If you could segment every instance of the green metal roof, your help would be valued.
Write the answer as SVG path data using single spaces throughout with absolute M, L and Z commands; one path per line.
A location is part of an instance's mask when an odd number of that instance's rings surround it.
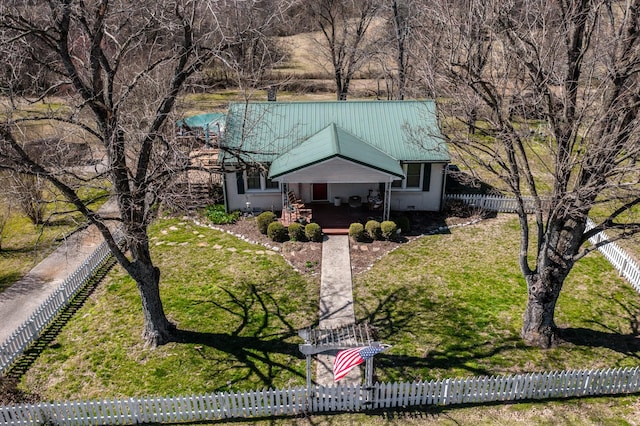
M 227 116 L 222 145 L 231 152 L 222 152 L 221 161 L 228 163 L 238 163 L 238 155 L 243 161 L 271 163 L 283 154 L 307 141 L 306 150 L 310 149 L 312 137 L 320 132 L 332 123 L 355 138 L 379 150 L 398 161 L 448 162 L 451 158 L 439 128 L 435 103 L 431 101 L 335 101 L 331 102 L 267 102 L 231 104 Z M 323 145 L 328 139 L 318 138 L 312 139 Z M 300 160 L 301 164 L 313 157 L 310 153 L 307 160 Z M 359 159 L 357 151 L 351 159 Z M 341 148 L 346 148 L 346 144 L 341 144 Z
M 339 157 L 400 177 L 404 177 L 403 171 L 397 159 L 390 156 L 332 123 L 300 144 L 276 158 L 271 164 L 269 177 L 273 179 L 283 175 L 335 157 Z

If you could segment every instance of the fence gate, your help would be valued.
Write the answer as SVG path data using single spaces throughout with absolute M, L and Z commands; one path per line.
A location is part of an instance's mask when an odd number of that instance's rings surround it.
M 381 344 L 375 340 L 375 329 L 365 322 L 361 324 L 350 324 L 338 328 L 328 329 L 307 328 L 298 331 L 298 335 L 306 342 L 298 346 L 300 350 L 306 357 L 306 371 L 307 389 L 311 389 L 312 385 L 311 375 L 311 361 L 312 355 L 318 354 L 334 350 L 340 350 L 364 346 L 377 346 Z M 373 379 L 373 358 L 366 359 L 365 369 L 366 385 L 371 387 Z

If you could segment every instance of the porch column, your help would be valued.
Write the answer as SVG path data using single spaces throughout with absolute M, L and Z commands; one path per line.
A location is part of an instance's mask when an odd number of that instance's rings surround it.
M 282 182 L 281 183 L 281 203 L 283 211 L 287 206 L 287 197 L 288 187 L 288 183 Z
M 383 207 L 384 205 L 383 216 L 383 221 L 385 221 L 389 220 L 390 214 L 390 205 L 391 195 L 390 182 L 388 181 L 386 182 L 385 183 L 384 200 Z

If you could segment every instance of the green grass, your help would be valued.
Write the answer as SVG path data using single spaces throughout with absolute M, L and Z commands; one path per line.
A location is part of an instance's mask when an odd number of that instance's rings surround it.
M 622 280 L 602 256 L 594 253 L 578 263 L 567 279 L 556 309 L 556 322 L 565 332 L 567 342 L 552 350 L 541 350 L 524 346 L 519 336 L 527 294 L 525 285 L 517 264 L 517 224 L 515 216 L 502 216 L 470 227 L 454 229 L 451 234 L 429 236 L 405 245 L 382 260 L 370 271 L 354 279 L 356 315 L 359 319 L 369 321 L 378 327 L 383 341 L 394 346 L 392 350 L 380 356 L 376 373 L 381 381 L 425 379 L 459 376 L 504 374 L 535 371 L 611 367 L 636 366 L 640 360 L 640 345 L 637 338 L 640 315 L 640 296 Z
M 45 216 L 48 220 L 45 225 L 33 225 L 29 219 L 16 208 L 8 209 L 7 204 L 0 201 L 0 209 L 2 214 L 8 214 L 8 219 L 2 231 L 2 246 L 0 252 L 0 293 L 22 277 L 40 261 L 49 254 L 71 233 L 86 222 L 85 218 L 78 212 L 68 212 L 72 210 L 71 204 L 61 201 L 53 201 L 56 197 L 50 197 L 51 203 L 45 207 Z M 89 204 L 90 209 L 98 209 L 107 198 L 101 197 L 107 194 L 105 190 L 84 188 L 79 191 L 79 196 L 84 200 L 97 200 Z M 66 212 L 63 214 L 56 214 L 56 212 Z
M 318 290 L 310 281 L 291 269 L 281 256 L 223 233 L 176 220 L 161 220 L 151 229 L 154 260 L 162 267 L 161 291 L 167 316 L 178 325 L 183 343 L 171 343 L 152 350 L 142 345 L 140 335 L 142 328 L 139 296 L 134 282 L 119 267 L 112 272 L 27 373 L 23 383 L 48 399 L 84 398 L 195 393 L 234 389 L 253 389 L 305 384 L 305 362 L 298 349 L 297 329 L 310 325 L 317 318 Z
M 153 350 L 141 346 L 141 318 L 138 293 L 132 280 L 117 268 L 110 275 L 29 370 L 22 384 L 49 399 L 86 398 L 197 393 L 231 389 L 256 389 L 304 384 L 304 361 L 298 350 L 295 330 L 310 324 L 317 318 L 318 286 L 292 270 L 280 256 L 226 234 L 176 220 L 161 220 L 151 229 L 154 258 L 163 271 L 161 291 L 167 314 L 181 329 L 184 343 L 172 343 Z M 557 324 L 566 329 L 567 343 L 548 351 L 523 346 L 518 335 L 527 291 L 516 265 L 517 225 L 514 216 L 502 216 L 471 226 L 453 229 L 451 234 L 429 236 L 410 242 L 380 260 L 371 271 L 355 277 L 356 316 L 378 327 L 382 341 L 394 347 L 377 358 L 376 373 L 380 381 L 427 379 L 458 376 L 504 374 L 536 371 L 630 366 L 638 365 L 640 350 L 637 340 L 640 298 L 613 270 L 599 254 L 581 260 L 568 278 L 557 308 Z

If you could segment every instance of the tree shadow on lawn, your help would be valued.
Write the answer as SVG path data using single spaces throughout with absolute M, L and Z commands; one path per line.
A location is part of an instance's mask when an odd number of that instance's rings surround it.
M 410 292 L 406 287 L 402 287 L 383 298 L 385 299 L 378 298 L 377 303 L 372 311 L 364 307 L 365 313 L 363 317 L 356 322 L 361 323 L 367 323 L 373 327 L 375 331 L 374 339 L 389 338 L 398 333 L 409 328 L 411 323 L 415 318 L 416 313 L 405 309 L 398 304 L 410 297 Z
M 417 356 L 382 354 L 377 361 L 377 365 L 383 370 L 387 370 L 388 375 L 404 381 L 425 380 L 423 373 L 434 369 L 445 370 L 453 369 L 466 371 L 475 376 L 488 376 L 496 373 L 490 369 L 479 365 L 478 361 L 490 358 L 505 351 L 513 350 L 519 342 L 518 337 L 503 339 L 500 343 L 492 342 L 487 342 L 480 344 L 465 345 L 461 344 L 449 347 L 445 350 L 431 350 L 424 357 Z
M 303 379 L 306 377 L 304 370 L 297 370 L 290 362 L 290 358 L 304 359 L 297 343 L 291 343 L 286 341 L 297 336 L 297 330 L 286 318 L 277 302 L 269 292 L 261 292 L 256 285 L 245 283 L 235 292 L 225 288 L 220 288 L 226 295 L 225 300 L 217 300 L 195 301 L 196 304 L 207 303 L 237 319 L 237 325 L 228 333 L 215 333 L 178 329 L 175 333 L 175 342 L 199 345 L 195 348 L 203 358 L 214 362 L 222 371 L 233 370 L 241 371 L 239 376 L 216 390 L 224 390 L 233 384 L 248 380 L 254 375 L 260 380 L 265 387 L 274 387 L 274 382 L 283 370 Z M 274 355 L 283 355 L 288 358 L 284 361 L 274 360 Z M 205 351 L 203 346 L 222 352 L 217 354 Z
M 175 336 L 175 341 L 179 343 L 194 344 L 208 347 L 224 353 L 232 357 L 236 362 L 222 356 L 217 356 L 196 347 L 202 357 L 210 361 L 219 361 L 218 365 L 222 371 L 229 370 L 246 370 L 242 376 L 235 379 L 216 389 L 216 391 L 226 390 L 233 384 L 249 380 L 251 375 L 257 376 L 265 387 L 274 387 L 274 380 L 280 375 L 281 371 L 286 371 L 297 377 L 301 378 L 300 385 L 304 384 L 305 373 L 296 369 L 289 361 L 279 362 L 272 358 L 274 354 L 285 355 L 294 358 L 303 359 L 297 344 L 285 342 L 295 334 L 287 333 L 272 336 L 268 339 L 256 336 L 240 336 L 223 333 L 209 333 L 178 329 Z
M 592 320 L 586 321 L 597 326 L 605 331 L 592 330 L 585 328 L 560 328 L 559 335 L 562 340 L 581 346 L 596 347 L 606 348 L 636 359 L 640 359 L 640 305 L 637 301 L 627 299 L 621 300 L 603 295 L 600 297 L 606 300 L 607 303 L 612 303 L 618 306 L 624 314 L 615 316 L 617 320 L 626 321 L 628 329 L 631 333 L 623 333 L 622 328 L 626 329 L 626 327 L 614 327 L 602 321 Z
M 233 370 L 241 371 L 233 381 L 228 382 L 215 390 L 227 390 L 232 384 L 249 380 L 253 374 L 267 387 L 273 387 L 274 381 L 284 370 L 300 379 L 299 384 L 304 385 L 305 373 L 304 368 L 297 370 L 290 358 L 304 359 L 298 348 L 298 344 L 286 341 L 298 335 L 297 331 L 286 319 L 276 302 L 268 292 L 261 294 L 255 285 L 247 285 L 244 292 L 233 293 L 228 290 L 224 290 L 228 297 L 226 301 L 205 301 L 223 310 L 232 312 L 241 318 L 239 326 L 227 333 L 212 333 L 178 329 L 174 331 L 173 342 L 181 344 L 195 344 L 194 350 L 211 363 L 211 375 L 216 376 L 215 368 L 222 372 Z M 44 332 L 36 342 L 23 353 L 5 375 L 12 379 L 19 380 L 48 346 L 54 348 L 58 345 L 55 340 L 68 321 L 81 307 L 115 262 L 111 259 L 96 274 Z M 223 352 L 216 354 L 211 351 L 206 351 L 204 346 Z M 284 361 L 274 360 L 274 355 L 286 357 Z M 250 319 L 260 318 L 258 326 Z M 193 303 L 206 303 L 201 300 Z
M 481 343 L 465 343 L 462 333 L 469 334 L 479 333 L 480 330 L 467 329 L 456 332 L 452 329 L 450 333 L 457 333 L 450 339 L 463 342 L 459 344 L 447 344 L 446 350 L 431 350 L 424 356 L 393 355 L 393 350 L 375 356 L 378 366 L 387 371 L 388 375 L 399 380 L 422 380 L 423 372 L 435 369 L 449 370 L 454 369 L 467 371 L 475 375 L 491 375 L 491 371 L 478 365 L 478 361 L 490 358 L 502 352 L 520 348 L 524 345 L 519 337 L 507 337 Z M 365 312 L 358 322 L 366 322 L 373 326 L 375 338 L 383 342 L 392 342 L 398 338 L 402 340 L 409 336 L 429 332 L 424 323 L 424 315 L 428 315 L 436 309 L 436 302 L 424 299 L 419 302 L 421 308 L 419 312 L 402 305 L 406 300 L 415 305 L 418 296 L 409 288 L 403 286 L 383 299 L 379 298 L 374 308 Z M 474 314 L 467 309 L 459 307 L 448 311 L 453 323 L 473 324 Z M 470 335 L 468 341 L 473 342 L 478 338 Z M 437 334 L 441 336 L 447 331 L 439 330 Z M 395 337 L 402 334 L 406 337 Z
M 597 347 L 605 348 L 640 360 L 640 336 L 633 334 L 623 334 L 616 332 L 599 331 L 583 328 L 570 328 L 564 328 L 559 330 L 559 334 L 562 340 L 578 346 Z

